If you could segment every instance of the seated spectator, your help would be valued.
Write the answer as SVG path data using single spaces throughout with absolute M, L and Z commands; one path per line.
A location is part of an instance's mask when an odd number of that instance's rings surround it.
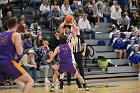
M 43 17 L 47 17 L 48 14 L 50 10 L 50 8 L 48 0 L 43 0 L 43 2 L 40 7 L 41 15 Z
M 131 16 L 128 5 L 125 5 L 123 11 L 126 15 L 126 16 L 131 17 Z
M 134 49 L 134 47 L 135 43 L 133 39 L 131 39 L 130 42 L 131 43 L 127 45 L 126 52 L 126 56 L 127 58 L 131 55 L 130 54 Z
M 3 17 L 5 17 L 6 16 L 8 11 L 11 11 L 12 13 L 12 17 L 14 15 L 12 7 L 11 8 L 10 4 L 7 4 L 6 7 L 4 7 L 2 11 Z
M 42 57 L 41 57 L 40 67 L 39 67 L 41 71 L 43 71 L 45 76 L 45 83 L 50 83 L 49 79 L 48 79 L 48 71 L 50 67 L 52 69 L 55 70 L 56 69 L 57 65 L 54 65 L 54 63 L 50 64 L 47 62 L 47 59 L 49 59 L 49 57 L 53 53 L 52 51 L 51 52 L 49 47 L 48 44 L 49 45 L 48 41 L 45 41 L 43 42 L 43 46 L 42 46 L 39 48 L 40 53 L 41 53 Z M 49 51 L 50 51 L 50 52 Z M 58 80 L 57 81 L 58 81 Z
M 73 14 L 76 21 L 77 23 L 78 21 L 81 17 L 82 17 L 85 12 L 84 13 L 83 6 L 81 5 L 79 5 L 78 9 L 73 13 L 75 14 Z
M 63 4 L 61 6 L 61 11 L 64 10 L 66 5 L 68 5 L 69 6 L 69 10 L 70 8 L 69 0 L 64 0 Z
M 139 16 L 138 16 L 137 12 L 133 12 L 135 13 L 132 13 L 131 21 L 131 25 L 136 26 L 137 26 L 139 20 Z
M 37 82 L 37 75 L 36 68 L 37 68 L 34 58 L 34 50 L 29 50 L 27 54 L 24 55 L 21 59 L 19 63 L 29 74 L 31 70 L 32 72 L 32 77 L 35 82 Z
M 7 31 L 8 30 L 7 25 L 7 20 L 12 17 L 12 13 L 13 12 L 9 11 L 7 12 L 7 16 L 4 16 L 3 21 L 3 29 Z
M 128 32 L 126 33 L 125 34 L 125 38 L 123 40 L 124 45 L 124 49 L 128 48 L 127 47 L 130 43 L 130 36 Z
M 112 31 L 109 35 L 110 41 L 109 40 L 109 45 L 112 45 L 114 38 L 116 38 L 116 32 L 118 31 L 116 26 L 114 25 L 112 25 Z
M 100 3 L 97 5 L 97 9 L 96 16 L 97 18 L 101 18 L 100 19 L 103 23 L 103 12 L 102 5 Z
M 61 11 L 60 9 L 58 0 L 54 0 L 54 1 L 51 6 L 51 10 L 53 10 L 54 6 L 58 6 L 58 10 Z M 53 0 L 51 0 L 51 1 L 52 1 Z
M 118 32 L 116 33 L 117 37 L 115 38 L 114 38 L 113 42 L 113 46 L 115 50 L 114 51 L 118 53 L 119 53 L 119 59 L 122 59 L 122 56 L 125 60 L 126 58 L 126 50 L 124 49 L 124 45 L 122 39 L 121 37 L 120 39 L 120 32 Z
M 21 34 L 27 34 L 28 33 L 26 23 L 25 25 L 25 20 L 23 18 L 20 22 L 20 23 L 17 28 L 17 32 Z
M 137 8 L 138 10 L 138 0 L 129 0 L 128 4 L 129 4 L 130 11 L 132 12 L 136 11 Z M 134 10 L 133 11 L 133 9 L 134 9 Z
M 134 49 L 131 53 L 129 57 L 130 60 L 132 65 L 133 65 L 133 66 L 138 68 L 139 73 L 138 76 L 140 79 L 140 71 L 139 71 L 140 67 L 140 62 L 139 64 L 140 60 L 139 47 L 139 45 L 134 45 Z
M 78 24 L 81 36 L 84 38 L 86 38 L 85 36 L 86 32 L 87 34 L 91 34 L 92 35 L 91 38 L 94 39 L 95 37 L 95 32 L 91 27 L 89 22 L 87 18 L 87 14 L 83 14 L 83 17 L 79 19 Z M 88 38 L 90 37 L 86 37 Z
M 74 4 L 70 6 L 70 8 L 73 12 L 77 10 L 78 8 L 78 1 L 74 0 L 73 3 Z
M 32 37 L 30 34 L 28 34 L 25 36 L 25 40 L 24 38 L 23 43 L 24 53 L 25 53 L 29 52 L 27 51 L 33 48 Z
M 134 37 L 135 35 L 135 33 L 137 30 L 135 26 L 131 26 L 130 29 L 130 38 Z
M 88 7 L 87 11 L 86 9 L 85 12 L 87 14 L 87 18 L 89 21 L 90 22 L 94 24 L 92 25 L 96 25 L 96 13 L 97 12 L 93 11 L 92 7 L 93 9 L 93 6 L 89 4 Z
M 30 32 L 30 33 L 34 38 L 37 37 L 38 34 L 41 34 L 41 27 L 39 26 L 37 21 L 35 20 L 34 20 L 31 25 L 30 30 L 29 28 Z
M 55 48 L 60 45 L 59 39 L 60 37 L 60 32 L 56 31 L 55 32 L 52 38 L 49 39 L 49 45 L 50 49 L 54 51 Z
M 40 46 L 41 47 L 43 44 L 43 40 L 44 42 L 42 35 L 40 34 L 38 34 L 35 41 L 34 42 L 34 47 L 35 51 L 37 48 L 38 50 Z
M 28 29 L 29 29 L 31 25 L 29 21 L 27 20 L 26 19 L 25 15 L 21 15 L 19 21 L 19 23 L 22 19 L 25 20 L 25 23 Z
M 138 44 L 139 42 L 139 33 L 140 32 L 136 31 L 135 30 L 134 35 L 131 39 L 134 39 L 135 44 Z
M 115 25 L 118 29 L 119 27 L 117 23 L 118 19 L 122 16 L 121 15 L 122 10 L 118 9 L 121 7 L 118 5 L 116 5 L 114 10 L 111 12 L 111 16 L 110 17 L 113 24 L 115 24 Z
M 122 32 L 127 31 L 128 31 L 128 30 L 130 26 L 130 18 L 127 16 L 126 15 L 123 11 L 121 15 L 121 16 L 118 20 L 117 22 L 120 28 L 121 28 L 122 25 L 124 27 L 124 31 Z
M 113 0 L 113 6 L 112 4 L 110 11 L 111 9 L 111 13 L 115 8 L 117 4 L 118 6 L 118 1 L 117 0 Z M 119 5 L 119 9 L 117 10 L 122 11 L 122 10 Z
M 62 15 L 65 16 L 72 14 L 70 15 L 74 14 L 73 13 L 71 9 L 70 10 L 69 5 L 65 5 L 64 7 L 65 8 L 60 11 L 62 11 Z
M 108 20 L 110 17 L 111 11 L 110 10 L 109 1 L 107 0 L 106 1 L 102 9 L 103 9 L 103 17 L 106 17 Z
M 56 29 L 58 27 L 61 22 L 63 18 L 63 16 L 62 16 L 60 11 L 58 10 L 58 6 L 54 6 L 53 10 L 51 11 L 50 12 L 48 16 L 48 20 L 50 23 L 50 25 L 55 27 Z

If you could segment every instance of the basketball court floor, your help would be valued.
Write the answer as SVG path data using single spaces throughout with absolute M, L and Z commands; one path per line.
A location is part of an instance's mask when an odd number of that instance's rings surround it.
M 64 88 L 64 90 L 59 90 L 57 85 L 56 88 L 55 92 L 52 93 L 140 93 L 140 82 L 137 77 L 130 77 L 128 78 L 121 78 L 105 79 L 97 79 L 87 80 L 87 82 L 90 88 L 90 91 L 86 91 L 83 89 L 78 89 L 74 81 L 72 81 L 72 85 L 70 86 L 65 85 Z M 51 93 L 49 92 L 50 84 L 38 83 L 39 84 L 35 84 L 33 89 L 32 93 Z M 11 86 L 0 86 L 0 93 L 21 93 L 17 87 L 18 86 L 15 85 Z

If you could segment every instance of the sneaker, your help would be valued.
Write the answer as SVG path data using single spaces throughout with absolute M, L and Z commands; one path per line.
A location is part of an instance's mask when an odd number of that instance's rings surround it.
M 63 84 L 64 86 L 63 80 L 60 80 L 60 85 L 59 89 L 64 89 Z
M 83 87 L 87 90 L 85 91 L 89 91 L 89 88 L 86 83 L 83 83 Z
M 78 87 L 78 88 L 82 88 L 82 86 L 78 79 L 76 77 L 76 83 Z
M 54 92 L 54 86 L 51 86 L 50 91 L 50 92 Z
M 50 83 L 50 82 L 46 76 L 45 79 L 45 83 Z

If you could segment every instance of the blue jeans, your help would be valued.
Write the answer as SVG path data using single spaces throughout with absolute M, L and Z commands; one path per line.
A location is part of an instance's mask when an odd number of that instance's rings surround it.
M 80 29 L 80 33 L 83 38 L 87 37 L 86 36 L 86 29 Z M 95 39 L 95 33 L 94 29 L 90 29 L 90 32 L 89 32 L 91 35 L 91 39 Z
M 24 66 L 22 66 L 27 72 L 29 74 L 31 70 L 32 72 L 32 77 L 34 81 L 37 81 L 37 75 L 36 68 L 32 67 Z

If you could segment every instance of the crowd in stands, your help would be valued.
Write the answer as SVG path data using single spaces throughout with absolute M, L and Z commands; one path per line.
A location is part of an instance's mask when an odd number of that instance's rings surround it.
M 52 25 L 57 29 L 62 22 L 64 22 L 64 20 L 65 16 L 69 15 L 73 15 L 76 21 L 79 28 L 79 32 L 82 37 L 85 38 L 90 39 L 88 38 L 94 39 L 95 37 L 95 32 L 96 32 L 94 28 L 99 27 L 95 24 L 98 22 L 110 22 L 113 24 L 112 27 L 112 31 L 109 36 L 110 40 L 110 41 L 109 45 L 113 46 L 115 51 L 119 53 L 119 57 L 120 59 L 124 58 L 124 59 L 128 58 L 133 62 L 131 63 L 137 64 L 140 60 L 140 54 L 138 51 L 140 47 L 140 37 L 139 39 L 140 31 L 140 0 L 51 0 L 51 2 L 48 1 L 50 0 L 36 0 L 36 2 L 33 0 L 26 0 L 23 5 L 34 7 L 38 7 L 40 10 L 40 18 L 43 17 L 46 19 L 45 24 L 49 24 L 49 28 L 51 24 Z M 59 31 L 54 32 L 54 33 L 53 37 L 48 40 L 42 37 L 41 26 L 40 28 L 38 21 L 33 19 L 32 23 L 28 22 L 28 21 L 24 15 L 22 15 L 18 18 L 19 20 L 19 24 L 17 28 L 17 32 L 21 34 L 23 40 L 24 54 L 22 57 L 18 57 L 22 60 L 20 62 L 23 67 L 27 70 L 27 72 L 31 70 L 33 71 L 33 76 L 35 81 L 37 81 L 36 70 L 39 69 L 45 72 L 45 78 L 45 82 L 49 82 L 48 79 L 48 72 L 46 72 L 50 68 L 55 69 L 56 65 L 55 66 L 55 62 L 51 64 L 47 64 L 45 63 L 48 58 L 48 55 L 60 44 L 59 42 L 59 38 L 60 34 Z M 6 31 L 7 29 L 7 23 L 6 23 L 9 18 L 15 16 L 12 8 L 9 3 L 5 5 L 0 3 L 0 32 Z M 25 62 L 24 60 L 29 60 Z M 34 55 L 36 56 L 34 59 Z M 35 51 L 30 51 L 33 50 Z M 36 51 L 37 53 L 34 52 Z

